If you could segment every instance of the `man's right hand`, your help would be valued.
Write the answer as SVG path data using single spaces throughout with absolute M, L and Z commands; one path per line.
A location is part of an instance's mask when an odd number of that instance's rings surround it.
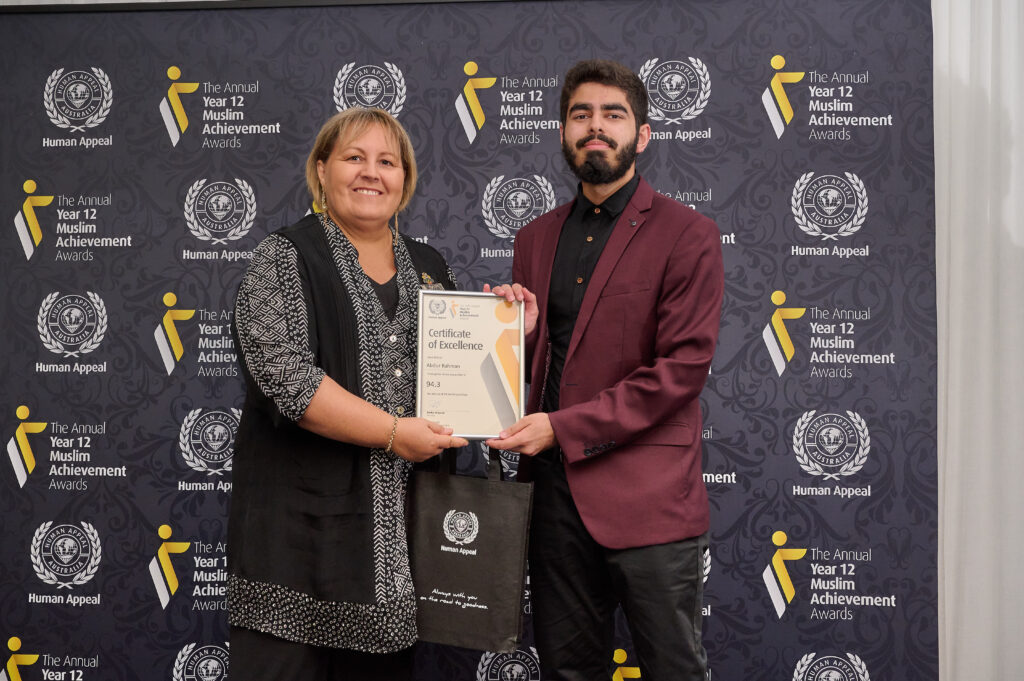
M 528 336 L 535 330 L 538 317 L 538 309 L 536 295 L 520 284 L 515 283 L 511 284 L 504 284 L 496 286 L 492 289 L 489 284 L 484 284 L 483 292 L 491 292 L 500 297 L 504 297 L 508 302 L 521 301 L 524 305 L 524 334 Z
M 398 419 L 394 440 L 392 444 L 392 451 L 402 458 L 414 462 L 424 461 L 439 454 L 445 449 L 465 446 L 469 443 L 464 438 L 452 436 L 453 429 L 423 418 L 412 417 Z

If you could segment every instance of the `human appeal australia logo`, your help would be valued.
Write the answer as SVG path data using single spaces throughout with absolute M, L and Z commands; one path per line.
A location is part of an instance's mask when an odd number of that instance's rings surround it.
M 865 464 L 870 448 L 870 435 L 866 424 L 859 414 L 848 410 L 845 415 L 833 413 L 824 413 L 816 416 L 816 410 L 804 412 L 795 426 L 793 436 L 793 447 L 796 458 L 802 469 L 809 474 L 823 476 L 824 480 L 837 480 L 841 477 L 856 474 Z
M 68 357 L 75 357 L 92 352 L 99 346 L 105 335 L 108 324 L 108 317 L 104 303 L 98 295 L 87 291 L 85 296 L 74 294 L 61 295 L 60 292 L 52 292 L 42 301 L 37 316 L 37 330 L 44 347 L 51 352 Z
M 533 175 L 532 179 L 520 177 L 511 178 L 506 181 L 504 175 L 493 178 L 488 184 L 483 193 L 481 212 L 488 230 L 494 236 L 506 239 L 514 239 L 519 229 L 538 217 L 554 209 L 556 202 L 554 189 L 547 179 L 539 175 Z
M 87 583 L 96 575 L 101 558 L 101 546 L 98 534 L 94 526 L 87 522 L 82 522 L 81 527 L 69 524 L 53 525 L 52 521 L 43 523 L 34 533 L 31 544 L 30 553 L 33 568 L 37 576 L 46 584 L 55 585 L 60 589 L 67 589 Z
M 809 236 L 820 237 L 823 241 L 834 240 L 854 234 L 863 227 L 868 209 L 868 195 L 864 184 L 857 175 L 847 171 L 842 178 L 836 175 L 821 175 L 815 179 L 813 171 L 801 176 L 794 186 L 791 201 L 791 209 L 798 227 Z
M 228 644 L 226 641 L 223 647 L 216 645 L 207 645 L 198 648 L 196 643 L 187 644 L 179 652 L 175 660 L 172 677 L 173 681 L 222 681 L 228 678 L 229 662 Z
M 193 183 L 187 193 L 184 205 L 184 214 L 187 226 L 192 235 L 199 239 L 222 245 L 245 236 L 253 226 L 256 212 L 256 202 L 253 188 L 246 182 L 238 178 L 234 178 L 234 183 L 219 181 L 209 182 L 204 178 Z
M 539 659 L 535 648 L 531 647 L 527 649 L 518 649 L 509 653 L 484 653 L 479 662 L 476 674 L 476 681 L 540 681 L 541 677 L 539 665 Z
M 650 120 L 676 124 L 695 118 L 701 114 L 707 106 L 711 91 L 711 82 L 707 67 L 701 60 L 691 56 L 687 61 L 668 60 L 660 63 L 658 58 L 649 59 L 640 70 L 639 77 L 646 87 L 649 99 L 648 116 Z
M 455 544 L 464 545 L 472 543 L 477 536 L 479 528 L 479 522 L 475 513 L 471 512 L 457 511 L 453 509 L 446 514 L 442 524 L 442 529 L 447 540 Z
M 333 90 L 333 96 L 338 112 L 353 107 L 374 107 L 387 110 L 391 115 L 397 117 L 404 107 L 407 94 L 406 84 L 402 71 L 393 63 L 384 62 L 384 67 L 373 65 L 365 65 L 357 67 L 355 62 L 350 62 L 342 67 L 337 74 Z
M 816 653 L 808 653 L 801 658 L 795 666 L 792 681 L 869 681 L 870 677 L 866 665 L 860 657 L 852 653 L 846 653 L 846 659 L 835 656 L 825 656 L 816 658 Z
M 195 471 L 211 475 L 219 475 L 232 470 L 232 458 L 236 436 L 241 414 L 239 409 L 233 407 L 230 411 L 212 410 L 204 412 L 200 409 L 191 410 L 182 423 L 179 434 L 179 448 L 186 464 Z
M 73 131 L 80 131 L 100 125 L 109 115 L 112 103 L 112 87 L 110 79 L 103 70 L 97 67 L 91 67 L 90 71 L 80 71 L 76 70 L 67 72 L 62 68 L 53 71 L 48 78 L 44 87 L 43 103 L 48 117 L 56 127 Z

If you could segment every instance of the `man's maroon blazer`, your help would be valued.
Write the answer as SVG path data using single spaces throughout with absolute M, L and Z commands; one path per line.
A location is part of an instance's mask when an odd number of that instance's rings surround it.
M 708 529 L 709 511 L 701 464 L 701 414 L 698 398 L 708 376 L 719 328 L 723 281 L 720 233 L 714 222 L 685 206 L 659 194 L 643 179 L 617 222 L 591 276 L 571 338 L 561 380 L 559 410 L 550 413 L 551 424 L 564 456 L 568 482 L 578 511 L 593 538 L 603 546 L 616 549 L 665 543 L 700 535 Z M 527 406 L 529 414 L 540 410 L 548 358 L 547 308 L 552 266 L 561 230 L 573 203 L 560 206 L 520 229 L 515 242 L 512 279 L 536 293 L 540 312 L 537 327 L 526 340 L 527 377 L 532 387 Z M 529 458 L 520 457 L 524 478 L 529 478 Z

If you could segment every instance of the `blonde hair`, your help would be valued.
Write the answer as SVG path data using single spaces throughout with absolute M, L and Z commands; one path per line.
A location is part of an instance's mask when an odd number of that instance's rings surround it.
M 324 210 L 324 190 L 320 183 L 317 165 L 319 161 L 326 161 L 337 144 L 346 145 L 362 135 L 368 127 L 375 124 L 381 126 L 384 130 L 397 144 L 399 148 L 400 162 L 404 171 L 403 192 L 397 209 L 398 213 L 407 206 L 412 197 L 417 182 L 417 171 L 413 147 L 406 131 L 391 114 L 380 108 L 351 107 L 333 116 L 325 122 L 318 134 L 306 164 L 306 177 L 307 187 L 317 209 Z

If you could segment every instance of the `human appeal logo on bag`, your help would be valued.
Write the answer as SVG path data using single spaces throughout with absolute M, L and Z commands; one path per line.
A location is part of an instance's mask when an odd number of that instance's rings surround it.
M 478 665 L 476 676 L 476 681 L 540 681 L 539 659 L 535 648 L 531 647 L 527 649 L 519 649 L 509 653 L 484 653 Z
M 808 653 L 799 660 L 795 667 L 792 679 L 796 681 L 869 681 L 869 675 L 866 665 L 860 657 L 852 653 L 846 653 L 847 659 L 835 656 L 825 656 L 816 658 L 816 653 Z
M 476 539 L 479 529 L 479 522 L 475 513 L 471 512 L 457 511 L 453 509 L 446 514 L 442 524 L 442 529 L 447 540 L 460 546 L 470 544 Z M 476 549 L 469 550 L 462 549 L 458 552 L 469 555 L 476 555 Z M 454 549 L 442 547 L 443 550 L 454 550 Z

